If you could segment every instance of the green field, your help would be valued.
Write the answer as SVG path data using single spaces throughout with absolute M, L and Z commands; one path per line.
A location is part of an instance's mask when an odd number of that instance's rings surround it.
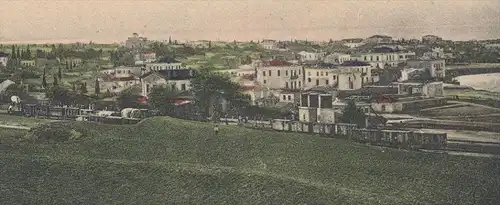
M 225 125 L 217 137 L 211 135 L 211 124 L 185 121 L 164 117 L 145 120 L 136 126 L 117 126 L 78 122 L 65 122 L 62 127 L 80 132 L 85 135 L 77 140 L 57 143 L 18 141 L 7 140 L 0 144 L 0 166 L 2 170 L 0 180 L 0 204 L 229 204 L 455 204 L 481 204 L 499 204 L 500 178 L 500 162 L 496 159 L 444 155 L 376 148 L 340 140 L 322 138 L 308 135 L 259 131 Z M 23 132 L 13 133 L 0 130 L 0 134 L 9 133 L 21 136 Z

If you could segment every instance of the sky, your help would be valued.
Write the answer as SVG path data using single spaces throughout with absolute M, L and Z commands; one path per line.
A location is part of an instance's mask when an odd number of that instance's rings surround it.
M 170 38 L 181 40 L 257 40 L 265 38 L 285 40 L 294 39 L 323 40 L 359 37 L 363 38 L 378 34 L 388 35 L 398 38 L 420 38 L 424 35 L 431 34 L 440 36 L 446 39 L 457 40 L 500 38 L 500 0 L 327 0 L 220 0 L 216 1 L 202 0 L 30 0 L 1 0 L 0 13 L 0 42 L 87 42 L 91 40 L 95 42 L 121 42 L 135 32 L 150 39 L 163 40 Z

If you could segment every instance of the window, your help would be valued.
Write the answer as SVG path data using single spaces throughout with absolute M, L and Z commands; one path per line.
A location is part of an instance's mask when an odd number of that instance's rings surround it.
M 364 61 L 367 61 L 367 56 L 364 56 Z
M 323 74 L 325 73 L 321 72 L 321 76 L 323 76 Z
M 325 84 L 328 85 L 329 85 L 329 80 L 325 80 Z
M 181 90 L 184 91 L 186 90 L 186 84 L 181 84 Z
M 175 84 L 171 84 L 171 88 L 172 90 L 176 90 L 176 85 Z
M 316 82 L 316 86 L 319 86 L 319 79 L 317 79 Z
M 328 72 L 325 72 L 325 76 L 328 76 Z
M 149 93 L 150 91 L 150 84 L 146 84 L 146 93 Z
M 301 86 L 301 82 L 300 80 L 298 84 L 299 86 L 300 88 Z
M 277 71 L 277 76 L 280 76 L 280 70 Z
M 384 105 L 382 105 L 381 108 L 384 113 L 386 110 L 386 106 Z
M 286 100 L 286 95 L 283 95 L 283 100 Z
M 334 74 L 333 79 L 334 80 L 336 80 L 336 76 Z
M 315 73 L 318 75 L 315 76 L 319 76 L 319 72 Z
M 266 76 L 266 72 L 264 71 L 262 72 L 263 76 Z
M 265 84 L 268 82 L 265 80 L 262 82 Z
M 271 76 L 271 70 L 268 71 L 269 76 Z
M 285 82 L 285 88 L 289 88 L 289 86 L 288 82 Z
M 297 82 L 295 80 L 294 85 L 295 90 L 297 87 Z
M 300 71 L 299 69 L 298 74 L 301 75 L 301 70 Z
M 308 82 L 311 82 L 311 78 L 308 78 Z
M 380 60 L 379 56 L 376 57 L 377 61 L 381 61 Z
M 288 101 L 291 101 L 291 95 L 288 95 Z
M 285 70 L 285 76 L 288 76 L 288 70 Z

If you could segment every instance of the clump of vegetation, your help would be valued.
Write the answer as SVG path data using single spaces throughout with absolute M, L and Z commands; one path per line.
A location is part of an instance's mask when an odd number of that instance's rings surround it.
M 68 125 L 64 123 L 45 123 L 47 124 L 42 124 L 35 127 L 31 129 L 28 133 L 25 138 L 27 140 L 39 142 L 56 142 L 54 143 L 61 142 L 72 141 L 77 140 L 83 137 L 83 133 Z

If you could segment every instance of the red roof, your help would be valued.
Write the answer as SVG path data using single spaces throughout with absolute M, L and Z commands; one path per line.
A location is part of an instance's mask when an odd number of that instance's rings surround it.
M 289 66 L 293 64 L 282 60 L 276 59 L 274 59 L 269 61 L 263 62 L 264 67 L 265 66 Z

